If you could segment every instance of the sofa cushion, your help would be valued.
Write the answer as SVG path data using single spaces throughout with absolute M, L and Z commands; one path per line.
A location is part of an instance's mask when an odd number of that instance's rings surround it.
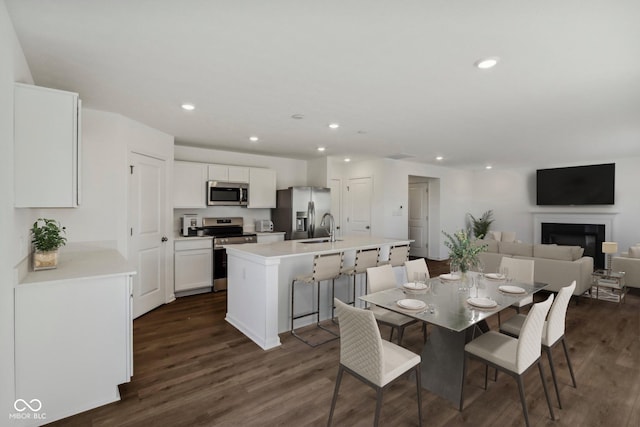
M 510 242 L 499 242 L 498 245 L 499 253 L 510 254 L 516 256 L 524 256 L 529 257 L 533 256 L 533 245 L 531 244 Z
M 628 256 L 631 258 L 640 258 L 640 246 L 633 246 L 629 248 Z
M 501 231 L 490 231 L 487 233 L 487 237 L 490 239 L 497 241 L 501 241 L 502 233 Z
M 580 246 L 569 246 L 571 247 L 573 260 L 574 261 L 581 258 L 583 256 L 584 252 L 584 248 Z
M 557 245 L 548 245 L 540 244 L 538 245 L 534 245 L 533 250 L 533 256 L 536 258 L 541 258 L 561 260 L 569 261 L 573 261 L 572 248 L 568 246 Z
M 471 243 L 475 246 L 485 246 L 485 252 L 491 252 L 498 253 L 498 242 L 494 240 L 490 239 L 476 239 Z
M 516 241 L 516 232 L 508 231 L 502 231 L 502 233 L 500 241 L 502 242 L 511 243 Z

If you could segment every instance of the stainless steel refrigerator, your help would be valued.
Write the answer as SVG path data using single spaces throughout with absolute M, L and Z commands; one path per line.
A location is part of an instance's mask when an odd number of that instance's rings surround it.
M 321 227 L 320 223 L 323 215 L 331 210 L 331 197 L 330 188 L 316 187 L 289 187 L 288 189 L 278 190 L 276 208 L 272 209 L 271 219 L 274 224 L 274 231 L 285 231 L 285 240 L 290 240 L 323 237 L 329 237 L 328 227 Z

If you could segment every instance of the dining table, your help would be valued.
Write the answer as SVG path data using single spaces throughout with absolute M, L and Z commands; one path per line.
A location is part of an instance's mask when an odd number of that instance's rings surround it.
M 514 281 L 498 274 L 484 274 L 473 272 L 457 275 L 445 274 L 420 282 L 409 282 L 396 287 L 358 297 L 363 301 L 410 317 L 431 325 L 429 335 L 421 351 L 422 365 L 422 387 L 457 405 L 460 405 L 464 378 L 464 345 L 489 329 L 486 319 L 509 307 L 513 304 L 545 288 L 548 284 L 535 282 L 531 284 Z

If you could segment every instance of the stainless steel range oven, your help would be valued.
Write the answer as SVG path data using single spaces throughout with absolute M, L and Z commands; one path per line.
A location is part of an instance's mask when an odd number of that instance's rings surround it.
M 202 228 L 204 235 L 213 236 L 213 291 L 227 290 L 227 262 L 226 251 L 224 247 L 225 244 L 257 243 L 257 235 L 254 233 L 243 233 L 243 218 L 239 217 L 219 217 L 217 218 L 202 218 Z

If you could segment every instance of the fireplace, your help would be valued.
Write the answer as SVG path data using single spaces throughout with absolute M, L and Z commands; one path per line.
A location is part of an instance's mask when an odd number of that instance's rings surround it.
M 580 246 L 584 248 L 584 256 L 591 256 L 594 260 L 594 268 L 603 270 L 605 257 L 601 250 L 602 242 L 605 241 L 605 225 L 601 224 L 550 223 L 542 222 L 541 225 L 541 243 L 546 244 L 551 244 Z

